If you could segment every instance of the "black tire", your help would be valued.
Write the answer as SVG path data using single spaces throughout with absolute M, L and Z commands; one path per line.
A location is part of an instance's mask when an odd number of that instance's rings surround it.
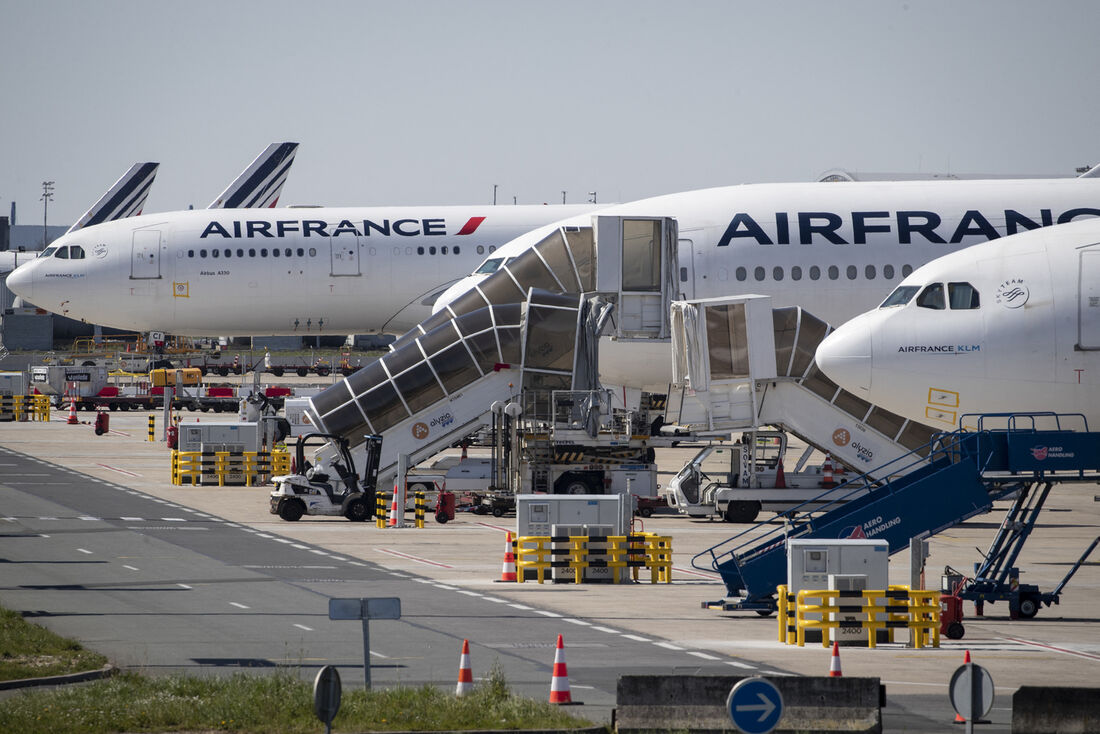
M 768 609 L 759 609 L 755 612 L 760 616 L 765 617 L 769 617 L 773 614 L 774 610 Z
M 505 509 L 502 507 L 492 507 L 492 515 L 497 518 L 503 517 L 505 513 Z
M 647 518 L 651 517 L 653 513 L 653 509 L 647 506 L 645 507 L 640 507 L 637 514 L 643 518 Z
M 208 373 L 208 368 L 204 365 L 203 365 L 198 368 L 200 372 L 200 375 L 205 377 Z
M 320 377 L 327 377 L 330 373 L 330 369 L 327 367 L 318 367 L 316 370 L 316 374 Z
M 1038 613 L 1040 605 L 1038 600 L 1031 596 L 1020 597 L 1018 609 L 1018 613 L 1021 618 L 1028 619 L 1034 618 Z
M 417 491 L 423 492 L 427 492 L 429 488 L 426 484 L 418 482 L 415 483 L 407 484 L 406 493 L 406 502 L 409 497 L 414 497 Z
M 308 374 L 308 369 L 304 367 L 300 367 L 296 369 L 296 374 L 300 377 L 306 377 Z
M 115 402 L 111 402 L 110 404 L 109 402 L 109 410 L 113 412 L 119 410 L 119 403 Z
M 437 522 L 441 524 L 445 524 L 449 520 L 448 516 L 442 513 L 437 513 L 435 516 Z
M 947 627 L 944 634 L 950 639 L 955 640 L 962 639 L 965 633 L 965 629 L 961 622 L 953 621 Z
M 349 521 L 358 522 L 362 522 L 370 519 L 372 515 L 372 511 L 362 497 L 355 497 L 348 500 L 344 509 L 344 515 Z
M 305 507 L 301 501 L 296 499 L 285 500 L 280 504 L 278 512 L 280 518 L 289 522 L 294 522 L 300 519 L 303 515 L 305 511 Z
M 215 402 L 212 406 L 213 412 L 218 413 L 223 412 L 223 406 L 221 402 Z
M 86 360 L 82 362 L 82 366 L 94 366 L 96 365 L 95 361 L 91 360 Z
M 749 501 L 741 500 L 739 501 L 730 501 L 727 506 L 723 518 L 726 522 L 733 523 L 746 523 L 753 522 L 759 514 L 761 509 L 761 505 L 759 501 Z
M 222 365 L 224 366 L 219 366 L 217 370 L 219 375 L 223 377 L 227 377 L 230 371 L 230 367 Z
M 281 377 L 285 374 L 283 368 L 279 367 L 275 367 L 271 369 L 272 375 L 276 377 Z

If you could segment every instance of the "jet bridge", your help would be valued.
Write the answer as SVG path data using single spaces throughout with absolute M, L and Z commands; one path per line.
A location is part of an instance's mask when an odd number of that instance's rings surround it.
M 753 431 L 762 426 L 776 426 L 861 472 L 886 464 L 929 442 L 934 430 L 877 407 L 840 388 L 817 369 L 813 359 L 816 349 L 831 327 L 798 307 L 772 309 L 770 296 L 747 295 L 735 297 L 672 302 L 671 329 L 673 352 L 673 382 L 665 421 L 696 433 L 730 434 L 735 431 Z M 670 504 L 688 509 L 707 500 L 688 482 L 672 482 L 668 486 Z M 767 489 L 769 500 L 792 499 L 791 506 L 818 493 L 812 489 Z M 739 499 L 761 501 L 760 493 L 734 492 Z M 756 487 L 753 476 L 738 486 Z

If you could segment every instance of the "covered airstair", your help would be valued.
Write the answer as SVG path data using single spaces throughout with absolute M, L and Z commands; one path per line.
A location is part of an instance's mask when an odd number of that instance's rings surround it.
M 986 569 L 970 584 L 976 600 L 983 592 L 988 600 L 1008 599 L 1019 607 L 1021 597 L 1018 589 L 1009 593 L 1004 575 L 998 573 L 1007 558 L 1018 558 L 1035 519 L 1022 529 L 1018 520 L 1022 513 L 1038 512 L 1027 498 L 1038 486 L 1044 499 L 1051 486 L 1069 482 L 1096 482 L 1100 477 L 1100 433 L 1088 432 L 1083 416 L 1026 415 L 1000 416 L 1002 427 L 992 428 L 986 418 L 978 420 L 978 430 L 937 434 L 928 444 L 880 468 L 874 473 L 883 479 L 861 476 L 849 483 L 855 496 L 829 505 L 816 514 L 805 512 L 792 517 L 781 527 L 754 526 L 697 555 L 692 562 L 696 568 L 719 572 L 729 597 L 725 601 L 703 604 L 728 609 L 773 610 L 776 587 L 786 581 L 787 540 L 865 538 L 888 541 L 890 554 L 907 548 L 911 538 L 931 536 L 990 510 L 993 501 L 1016 494 L 1016 501 L 987 555 Z M 1053 593 L 1022 597 L 1047 603 L 1056 602 L 1065 580 Z

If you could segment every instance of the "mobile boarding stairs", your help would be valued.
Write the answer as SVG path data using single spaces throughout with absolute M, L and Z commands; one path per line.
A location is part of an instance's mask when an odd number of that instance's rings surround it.
M 718 572 L 729 596 L 720 602 L 704 602 L 703 607 L 731 610 L 753 610 L 765 615 L 776 609 L 776 586 L 786 582 L 786 540 L 866 538 L 887 541 L 891 555 L 908 547 L 911 538 L 930 536 L 991 510 L 993 501 L 1017 495 L 982 563 L 959 595 L 975 601 L 1009 601 L 1012 616 L 1034 616 L 1041 604 L 1058 603 L 1062 589 L 1098 543 L 1094 541 L 1055 589 L 1046 593 L 1031 585 L 1016 585 L 1009 575 L 1053 486 L 1069 483 L 1094 483 L 1100 480 L 1100 433 L 1089 432 L 1084 415 L 1037 414 L 1001 414 L 963 417 L 977 430 L 939 433 L 926 445 L 873 471 L 878 481 L 865 474 L 840 487 L 857 496 L 814 509 L 817 514 L 792 514 L 782 527 L 760 534 L 758 528 L 750 528 L 695 556 L 691 564 L 698 569 Z

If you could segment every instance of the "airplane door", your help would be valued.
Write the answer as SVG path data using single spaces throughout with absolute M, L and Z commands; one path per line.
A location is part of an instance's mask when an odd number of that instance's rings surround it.
M 1083 349 L 1100 349 L 1100 250 L 1086 249 L 1080 253 L 1079 284 L 1079 325 L 1078 348 Z
M 602 216 L 593 216 L 597 259 L 596 283 L 598 292 L 614 294 L 617 300 L 615 316 L 615 336 L 622 338 L 669 338 L 669 304 L 679 293 L 678 243 L 676 219 L 670 218 Z
M 342 234 L 330 237 L 331 253 L 331 276 L 360 276 L 359 238 L 353 234 Z
M 154 230 L 138 230 L 133 233 L 131 267 L 131 279 L 160 279 L 160 231 Z
M 678 271 L 677 278 L 680 300 L 695 299 L 694 286 L 693 257 L 693 242 L 689 239 L 678 239 Z

